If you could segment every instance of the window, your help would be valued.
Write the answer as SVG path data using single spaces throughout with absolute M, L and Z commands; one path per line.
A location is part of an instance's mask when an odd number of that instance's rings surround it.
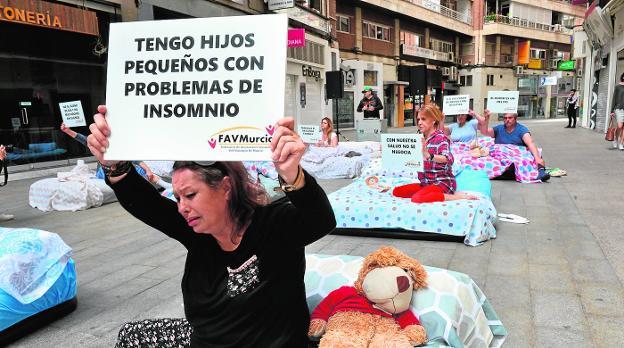
M 364 37 L 391 42 L 390 35 L 390 27 L 370 22 L 364 21 L 363 24 L 362 33 Z
M 465 77 L 467 76 L 461 75 L 460 78 L 460 84 L 461 86 L 465 86 L 465 79 L 466 81 Z
M 313 9 L 319 12 L 321 12 L 321 0 L 301 0 L 296 2 L 301 3 L 302 3 L 303 6 L 308 8 Z
M 377 86 L 378 82 L 377 81 L 377 71 L 374 71 L 364 70 L 364 85 L 367 86 Z
M 494 84 L 494 75 L 492 75 L 488 74 L 487 76 L 487 80 L 486 85 L 489 86 L 493 86 Z
M 292 47 L 288 48 L 287 53 L 287 57 L 289 58 L 307 62 L 323 65 L 325 64 L 324 59 L 324 46 L 318 43 L 307 40 L 304 47 Z
M 446 53 L 450 52 L 454 52 L 453 46 L 454 47 L 453 43 L 445 41 L 434 39 L 430 39 L 430 49 L 441 52 L 446 52 Z
M 337 29 L 336 29 L 338 32 L 351 33 L 351 19 L 349 16 L 343 15 L 337 15 Z
M 530 51 L 530 58 L 533 59 L 546 59 L 546 50 L 544 49 L 535 49 L 531 48 Z
M 473 78 L 473 76 L 471 75 L 467 75 L 466 78 L 466 85 L 464 86 L 472 86 Z
M 402 44 L 409 47 L 423 47 L 423 36 L 415 33 L 405 31 L 401 31 L 400 34 L 400 39 Z

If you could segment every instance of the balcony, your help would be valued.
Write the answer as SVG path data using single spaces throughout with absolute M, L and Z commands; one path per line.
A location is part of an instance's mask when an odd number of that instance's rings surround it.
M 483 35 L 504 35 L 514 37 L 521 37 L 551 42 L 556 42 L 570 45 L 572 30 L 566 28 L 559 24 L 551 25 L 533 22 L 528 20 L 500 15 L 488 15 L 484 17 Z M 516 29 L 521 28 L 525 30 Z
M 586 9 L 583 5 L 572 5 L 569 0 L 512 0 L 515 2 L 522 3 L 528 5 L 552 10 L 566 14 L 571 15 L 578 17 L 583 17 Z
M 415 19 L 470 36 L 474 36 L 472 25 L 472 15 L 470 11 L 461 12 L 450 9 L 428 0 L 361 0 L 362 2 L 396 13 L 405 15 Z
M 328 19 L 316 11 L 304 7 L 296 6 L 295 7 L 273 11 L 276 13 L 282 13 L 287 14 L 288 18 L 306 25 L 321 32 L 328 34 L 331 32 L 330 23 Z

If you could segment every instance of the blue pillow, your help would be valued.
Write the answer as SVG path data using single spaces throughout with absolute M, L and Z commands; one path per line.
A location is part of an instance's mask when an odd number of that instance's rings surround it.
M 491 183 L 486 171 L 480 170 L 473 170 L 468 168 L 464 168 L 456 177 L 457 191 L 473 191 L 482 193 L 486 195 L 491 199 Z

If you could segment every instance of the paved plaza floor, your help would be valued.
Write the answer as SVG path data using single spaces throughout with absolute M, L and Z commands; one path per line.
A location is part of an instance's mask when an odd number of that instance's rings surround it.
M 526 122 L 543 152 L 548 166 L 566 169 L 568 176 L 551 180 L 544 184 L 523 184 L 507 181 L 493 181 L 493 200 L 498 211 L 525 216 L 532 221 L 526 225 L 497 222 L 498 238 L 478 247 L 470 247 L 459 243 L 337 236 L 330 235 L 307 247 L 309 253 L 365 255 L 383 245 L 395 246 L 426 264 L 466 273 L 471 276 L 487 295 L 509 332 L 506 347 L 615 347 L 624 345 L 624 289 L 624 151 L 612 150 L 601 134 L 585 129 L 564 129 L 562 120 Z M 157 317 L 178 317 L 183 315 L 180 281 L 186 252 L 182 246 L 133 218 L 116 203 L 80 212 L 41 212 L 28 206 L 28 188 L 36 178 L 11 182 L 0 190 L 0 207 L 15 215 L 17 219 L 1 225 L 8 227 L 34 227 L 58 233 L 73 249 L 78 275 L 78 307 L 75 312 L 16 342 L 12 347 L 113 347 L 120 324 L 126 321 Z M 328 193 L 348 184 L 351 180 L 322 180 L 321 184 Z M 353 139 L 353 132 L 344 132 Z

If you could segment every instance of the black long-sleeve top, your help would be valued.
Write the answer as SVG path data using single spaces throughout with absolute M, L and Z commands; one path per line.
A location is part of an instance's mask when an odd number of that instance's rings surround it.
M 379 111 L 383 109 L 383 105 L 380 99 L 376 95 L 372 95 L 370 99 L 364 97 L 360 102 L 357 108 L 357 112 L 361 112 L 363 111 L 364 115 L 365 120 L 367 118 L 375 118 L 380 119 L 380 113 Z M 373 106 L 375 110 L 369 111 L 371 110 L 362 110 L 364 106 Z
M 615 88 L 613 95 L 612 106 L 612 112 L 617 109 L 621 109 L 624 110 L 624 85 L 620 84 L 617 84 Z
M 309 318 L 304 286 L 305 260 L 304 247 L 324 236 L 335 228 L 336 223 L 333 211 L 325 193 L 313 177 L 305 172 L 305 187 L 287 194 L 288 199 L 257 208 L 239 246 L 232 252 L 223 251 L 211 235 L 195 233 L 178 212 L 176 203 L 163 197 L 145 180 L 132 169 L 128 176 L 112 186 L 119 201 L 125 209 L 140 220 L 177 240 L 187 248 L 188 252 L 181 286 L 186 317 L 193 328 L 190 344 L 194 347 L 306 347 Z

